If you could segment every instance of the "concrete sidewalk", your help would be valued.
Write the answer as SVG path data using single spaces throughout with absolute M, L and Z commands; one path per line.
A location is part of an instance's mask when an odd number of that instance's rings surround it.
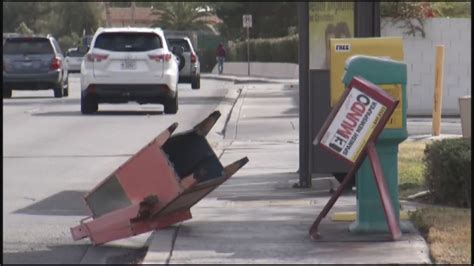
M 263 83 L 273 83 L 292 84 L 296 84 L 300 81 L 298 79 L 280 78 L 279 79 L 275 78 L 258 77 L 252 76 L 248 76 L 228 75 L 224 75 L 209 73 L 202 73 L 201 78 L 207 79 L 211 79 L 228 81 L 232 81 L 236 84 L 243 84 L 250 83 L 254 84 Z
M 148 252 L 142 264 L 166 264 L 203 263 L 207 264 L 248 263 L 296 264 L 303 263 L 317 264 L 322 263 L 431 263 L 426 242 L 413 227 L 398 242 L 391 241 L 389 234 L 381 234 L 359 235 L 348 232 L 349 222 L 331 222 L 331 215 L 336 212 L 355 211 L 356 201 L 354 193 L 342 195 L 320 226 L 321 239 L 312 242 L 307 231 L 330 197 L 329 189 L 338 185 L 333 177 L 314 179 L 313 189 L 297 189 L 292 186 L 299 181 L 297 172 L 298 164 L 298 87 L 280 84 L 248 84 L 243 86 L 240 96 L 233 107 L 231 116 L 225 130 L 225 136 L 221 163 L 226 165 L 245 156 L 249 157 L 250 162 L 227 181 L 192 208 L 193 219 L 189 220 L 166 229 L 153 232 Z

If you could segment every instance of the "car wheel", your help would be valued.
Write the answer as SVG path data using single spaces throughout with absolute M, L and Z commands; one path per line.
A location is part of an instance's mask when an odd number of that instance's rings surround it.
M 12 96 L 12 89 L 8 87 L 5 87 L 5 84 L 3 87 L 3 98 L 11 98 Z
M 62 88 L 64 88 L 63 92 L 63 96 L 66 97 L 68 96 L 69 87 L 68 84 L 68 80 L 65 81 L 65 86 Z
M 200 76 L 195 76 L 197 77 L 193 77 L 191 80 L 191 85 L 192 89 L 200 89 Z
M 168 99 L 166 103 L 164 105 L 164 113 L 167 114 L 176 114 L 178 110 L 178 94 L 177 92 L 174 98 L 172 98 Z
M 98 103 L 96 99 L 94 97 L 81 95 L 81 113 L 84 114 L 91 114 L 97 112 L 98 108 Z
M 63 97 L 63 88 L 62 84 L 58 84 L 60 85 L 56 85 L 53 90 L 54 90 L 54 96 L 55 98 L 59 98 Z

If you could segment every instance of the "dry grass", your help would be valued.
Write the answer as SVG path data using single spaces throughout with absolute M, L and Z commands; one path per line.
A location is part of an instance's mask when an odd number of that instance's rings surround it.
M 399 179 L 399 198 L 404 199 L 408 196 L 415 193 L 426 189 L 423 174 L 425 167 L 422 161 L 425 147 L 428 142 L 421 142 L 405 141 L 399 145 L 398 161 Z
M 420 209 L 410 215 L 411 219 L 424 236 L 428 243 L 432 259 L 434 263 L 448 264 L 466 264 L 471 262 L 471 209 L 452 208 L 444 207 L 429 207 L 431 208 Z

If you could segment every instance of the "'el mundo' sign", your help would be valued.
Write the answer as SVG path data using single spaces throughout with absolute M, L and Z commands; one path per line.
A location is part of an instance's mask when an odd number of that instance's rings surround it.
M 354 87 L 348 95 L 325 134 L 322 136 L 321 144 L 327 146 L 347 159 L 354 162 L 367 142 L 368 138 L 375 128 L 375 126 L 379 123 L 382 116 L 386 111 L 386 107 L 381 104 L 377 101 Z
M 399 101 L 394 99 L 385 91 L 373 84 L 359 77 L 355 77 L 351 82 L 337 105 L 332 111 L 323 127 L 316 138 L 314 144 L 318 143 L 335 154 L 354 164 L 359 158 L 366 145 L 371 138 L 376 138 L 383 128 Z

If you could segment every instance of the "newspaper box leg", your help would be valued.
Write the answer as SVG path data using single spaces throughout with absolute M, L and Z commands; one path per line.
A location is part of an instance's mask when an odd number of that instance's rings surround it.
M 312 240 L 315 240 L 319 238 L 319 234 L 317 229 L 319 225 L 322 220 L 327 214 L 343 191 L 348 185 L 355 174 L 355 169 L 356 171 L 357 167 L 353 167 L 346 175 L 343 181 L 320 213 L 315 221 L 310 228 L 309 233 Z
M 376 150 L 375 145 L 372 141 L 367 144 L 367 150 L 369 159 L 374 175 L 375 180 L 379 193 L 385 214 L 389 229 L 392 236 L 393 240 L 398 240 L 401 236 L 401 231 L 397 222 L 396 216 L 390 197 L 385 181 Z

